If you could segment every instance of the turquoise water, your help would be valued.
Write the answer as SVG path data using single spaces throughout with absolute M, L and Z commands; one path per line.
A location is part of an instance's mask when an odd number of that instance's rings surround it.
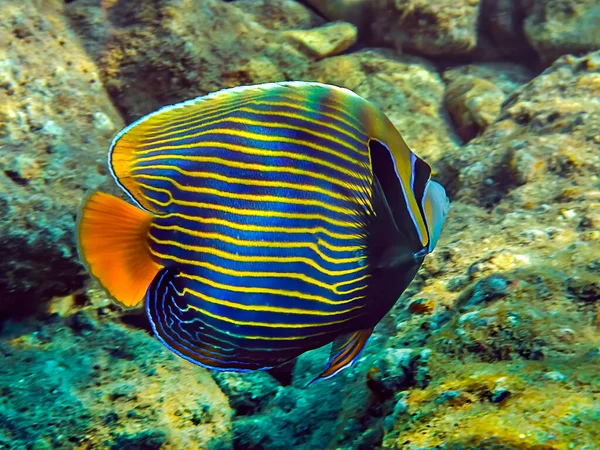
M 0 0 L 0 407 L 0 449 L 600 449 L 598 364 L 600 339 L 600 41 L 596 0 L 500 1 L 475 0 L 433 1 L 152 0 Z M 129 308 L 114 300 L 83 264 L 77 244 L 77 218 L 84 200 L 96 190 L 128 199 L 115 183 L 107 159 L 112 141 L 123 127 L 162 107 L 237 86 L 289 81 L 319 82 L 349 89 L 384 113 L 412 151 L 432 167 L 432 179 L 444 186 L 452 204 L 437 245 L 391 310 L 381 319 L 354 364 L 331 378 L 306 386 L 328 366 L 329 346 L 310 351 L 272 370 L 245 373 L 221 372 L 196 366 L 172 353 L 156 338 L 142 303 Z M 369 292 L 369 312 L 383 307 L 385 286 L 398 286 L 406 274 L 384 277 Z M 106 265 L 121 274 L 119 248 L 107 236 L 98 247 L 109 255 Z M 353 116 L 352 107 L 341 101 L 339 118 L 358 117 L 356 127 L 369 126 L 373 117 Z M 392 234 L 378 233 L 381 250 L 394 249 Z M 328 126 L 324 109 L 313 113 L 316 128 Z M 349 133 L 332 132 L 309 143 L 318 145 Z M 311 170 L 310 180 L 343 166 Z M 219 219 L 235 221 L 239 211 L 233 209 Z M 401 187 L 397 179 L 382 190 L 392 200 L 391 186 Z M 320 182 L 326 198 L 334 190 Z M 403 227 L 414 226 L 406 212 Z M 241 271 L 233 261 L 226 269 Z M 416 206 L 413 216 L 427 213 Z M 253 279 L 240 277 L 245 287 Z

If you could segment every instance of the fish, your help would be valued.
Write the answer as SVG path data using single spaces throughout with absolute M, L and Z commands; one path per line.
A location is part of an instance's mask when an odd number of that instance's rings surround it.
M 211 370 L 243 372 L 272 369 L 308 351 L 332 343 L 330 359 L 316 380 L 329 378 L 356 362 L 376 326 L 398 300 L 438 241 L 450 203 L 443 187 L 431 179 L 431 167 L 410 150 L 393 124 L 374 104 L 347 89 L 321 83 L 292 81 L 230 88 L 162 108 L 139 119 L 118 133 L 109 148 L 108 161 L 111 175 L 131 202 L 97 191 L 88 196 L 79 213 L 77 229 L 78 251 L 89 273 L 125 308 L 144 306 L 154 334 L 164 346 L 187 361 Z

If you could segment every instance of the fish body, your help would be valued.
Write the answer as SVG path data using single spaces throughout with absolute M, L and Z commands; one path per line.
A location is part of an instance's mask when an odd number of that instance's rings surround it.
M 417 273 L 425 255 L 435 247 L 449 204 L 442 186 L 430 180 L 430 167 L 410 151 L 395 128 L 374 105 L 346 89 L 315 83 L 289 82 L 234 88 L 164 108 L 133 123 L 115 137 L 109 153 L 109 165 L 114 178 L 135 203 L 136 207 L 106 194 L 93 193 L 82 208 L 78 230 L 80 252 L 88 268 L 115 299 L 129 307 L 143 301 L 157 338 L 178 355 L 198 365 L 218 370 L 247 371 L 272 368 L 314 348 L 333 342 L 332 357 L 320 378 L 330 377 L 356 360 L 376 324 L 388 312 Z

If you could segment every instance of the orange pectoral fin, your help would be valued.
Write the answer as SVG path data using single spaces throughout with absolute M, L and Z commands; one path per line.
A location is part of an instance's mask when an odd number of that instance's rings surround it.
M 90 272 L 117 301 L 128 307 L 138 305 L 143 299 L 150 283 L 161 268 L 152 258 L 148 245 L 148 231 L 152 218 L 151 214 L 109 194 L 94 192 L 86 201 L 80 212 L 78 227 L 78 243 L 80 254 Z

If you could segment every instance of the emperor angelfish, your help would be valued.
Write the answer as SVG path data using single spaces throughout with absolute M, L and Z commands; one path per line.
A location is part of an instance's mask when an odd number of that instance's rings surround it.
M 100 191 L 90 195 L 82 208 L 78 225 L 79 251 L 89 271 L 116 300 L 128 308 L 144 302 L 156 338 L 180 357 L 209 369 L 242 372 L 275 367 L 311 349 L 333 342 L 331 358 L 319 378 L 329 378 L 357 360 L 375 326 L 399 299 L 438 240 L 450 204 L 443 187 L 430 179 L 431 167 L 411 152 L 388 118 L 377 107 L 347 89 L 317 83 L 285 82 L 227 89 L 158 110 L 129 125 L 116 136 L 109 151 L 109 167 L 118 185 L 129 195 L 134 205 Z

